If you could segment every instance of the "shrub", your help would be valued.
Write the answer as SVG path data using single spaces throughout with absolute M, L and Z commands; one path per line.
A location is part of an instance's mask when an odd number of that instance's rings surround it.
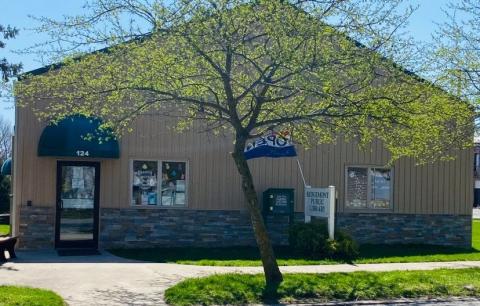
M 358 246 L 354 240 L 347 233 L 339 231 L 335 235 L 335 239 L 333 240 L 329 239 L 326 224 L 323 222 L 316 221 L 309 223 L 296 223 L 291 226 L 289 234 L 289 243 L 291 248 L 302 255 L 313 258 L 331 258 L 351 260 L 359 255 Z
M 326 247 L 328 236 L 328 232 L 324 223 L 318 222 L 312 222 L 310 223 L 295 223 L 291 226 L 289 234 L 289 242 L 290 246 L 297 252 L 303 255 L 311 257 L 318 257 L 318 255 L 323 254 Z
M 326 252 L 328 257 L 335 258 L 350 260 L 355 258 L 359 256 L 359 249 L 358 244 L 354 241 L 352 237 L 343 231 L 335 232 L 335 240 L 328 239 L 326 246 Z

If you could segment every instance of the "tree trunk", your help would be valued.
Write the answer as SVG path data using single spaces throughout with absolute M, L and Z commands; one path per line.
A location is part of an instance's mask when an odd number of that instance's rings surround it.
M 271 290 L 276 291 L 277 286 L 284 280 L 278 266 L 274 253 L 261 212 L 251 173 L 247 162 L 244 156 L 244 151 L 246 139 L 237 139 L 235 145 L 235 149 L 232 155 L 242 179 L 242 189 L 248 204 L 247 206 L 250 214 L 252 225 L 256 240 L 260 253 L 265 275 L 267 290 Z

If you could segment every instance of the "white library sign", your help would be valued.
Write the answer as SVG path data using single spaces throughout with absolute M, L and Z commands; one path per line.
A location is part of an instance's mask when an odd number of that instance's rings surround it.
M 318 188 L 306 187 L 305 190 L 305 203 L 308 216 L 328 217 L 329 209 L 329 188 Z
M 332 239 L 334 238 L 334 226 L 335 204 L 335 186 L 330 186 L 327 188 L 313 188 L 309 186 L 306 186 L 304 191 L 305 201 L 305 221 L 310 222 L 312 216 L 317 217 L 323 217 L 328 218 L 328 224 L 329 238 Z

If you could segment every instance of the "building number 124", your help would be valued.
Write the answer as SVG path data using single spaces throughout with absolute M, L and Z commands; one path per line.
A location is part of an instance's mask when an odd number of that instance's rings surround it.
M 82 157 L 87 156 L 88 158 L 89 154 L 89 151 L 87 150 L 88 151 L 81 150 L 77 150 L 76 153 L 77 156 Z

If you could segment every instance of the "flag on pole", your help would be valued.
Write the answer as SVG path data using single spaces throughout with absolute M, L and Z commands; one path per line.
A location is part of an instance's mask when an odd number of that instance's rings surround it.
M 269 157 L 273 158 L 286 157 L 297 156 L 295 148 L 291 140 L 290 134 L 288 131 L 280 132 L 271 131 L 266 135 L 262 136 L 258 138 L 253 142 L 247 144 L 244 153 L 246 160 L 261 157 Z

